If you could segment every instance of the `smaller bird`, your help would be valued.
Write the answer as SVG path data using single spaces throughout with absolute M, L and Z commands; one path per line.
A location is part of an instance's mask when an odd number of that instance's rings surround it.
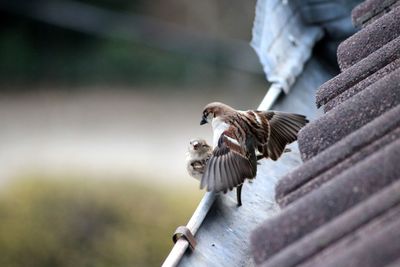
M 197 179 L 200 180 L 205 170 L 208 161 L 212 154 L 212 148 L 207 143 L 204 139 L 199 138 L 191 140 L 188 147 L 188 151 L 186 157 L 186 167 L 189 175 Z

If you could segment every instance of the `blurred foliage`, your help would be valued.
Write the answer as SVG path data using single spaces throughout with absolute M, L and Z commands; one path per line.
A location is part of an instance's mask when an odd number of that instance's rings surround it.
M 153 85 L 162 84 L 175 84 L 185 82 L 186 70 L 202 63 L 196 62 L 191 62 L 182 56 L 169 53 L 126 41 L 114 39 L 104 39 L 58 28 L 53 26 L 36 22 L 17 23 L 13 21 L 9 27 L 5 27 L 0 33 L 0 81 L 4 83 L 15 83 L 20 84 L 34 82 L 54 82 L 73 85 L 81 85 L 97 83 L 102 84 L 144 84 L 149 83 Z
M 113 10 L 124 11 L 130 10 L 137 11 L 143 11 L 144 7 L 146 6 L 144 0 L 128 0 L 130 1 L 124 0 L 112 0 L 114 1 L 106 0 L 77 0 L 80 2 L 93 5 L 111 9 Z
M 86 180 L 67 177 L 58 179 L 53 178 L 28 178 L 18 179 L 2 188 L 0 194 L 0 266 L 15 267 L 55 267 L 156 266 L 160 265 L 172 247 L 171 235 L 177 225 L 186 223 L 198 201 L 196 194 L 183 192 L 177 196 L 164 190 L 138 184 L 132 181 Z
M 125 19 L 124 15 L 148 19 L 148 23 L 154 22 L 176 25 L 188 32 L 203 33 L 205 37 L 215 36 L 249 40 L 255 3 L 247 3 L 237 0 L 233 2 L 225 0 L 215 1 L 211 0 L 195 2 L 184 0 L 152 1 L 136 0 L 132 1 L 120 0 L 115 1 L 103 0 L 76 0 L 98 10 L 101 16 L 102 10 L 114 12 L 122 17 L 119 20 L 113 17 L 115 24 L 98 25 L 98 29 L 104 29 L 103 33 L 92 32 L 81 25 L 82 29 L 71 29 L 33 18 L 23 8 L 5 9 L 0 8 L 0 85 L 24 85 L 34 83 L 61 84 L 73 87 L 79 85 L 127 85 L 184 86 L 201 83 L 205 85 L 218 85 L 228 79 L 232 70 L 228 67 L 231 55 L 222 48 L 215 48 L 213 43 L 191 50 L 190 46 L 186 50 L 177 44 L 175 51 L 167 49 L 173 43 L 180 44 L 186 40 L 180 38 L 179 31 L 165 32 L 163 38 L 155 45 L 140 34 L 127 38 L 127 34 L 113 29 L 123 26 L 117 21 Z M 137 25 L 124 25 L 134 32 L 142 27 L 146 28 L 146 23 Z M 170 45 L 164 45 L 161 40 L 170 40 Z M 64 1 L 72 5 L 77 1 Z M 106 35 L 113 32 L 117 35 Z M 147 31 L 150 38 L 152 33 Z

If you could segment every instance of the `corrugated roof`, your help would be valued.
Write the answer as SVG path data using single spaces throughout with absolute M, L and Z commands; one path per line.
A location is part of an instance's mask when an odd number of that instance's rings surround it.
M 367 0 L 353 10 L 353 19 L 362 29 L 342 43 L 338 49 L 338 60 L 342 72 L 319 88 L 316 95 L 317 106 L 324 105 L 325 114 L 302 129 L 299 135 L 298 143 L 304 163 L 282 178 L 278 183 L 276 190 L 276 200 L 283 209 L 277 215 L 263 222 L 252 234 L 252 249 L 255 263 L 260 266 L 277 266 L 281 267 L 296 266 L 397 266 L 400 261 L 400 113 L 400 23 L 400 8 L 397 1 Z

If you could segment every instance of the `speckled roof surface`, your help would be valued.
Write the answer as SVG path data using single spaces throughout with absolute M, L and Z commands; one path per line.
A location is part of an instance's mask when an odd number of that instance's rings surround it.
M 319 87 L 316 94 L 316 106 L 322 106 L 325 114 L 308 124 L 299 134 L 298 143 L 303 163 L 279 180 L 276 190 L 276 199 L 281 208 L 280 212 L 265 221 L 252 232 L 251 239 L 252 253 L 256 265 L 285 267 L 292 266 L 400 266 L 400 104 L 400 1 L 367 0 L 353 9 L 352 22 L 361 29 L 338 46 L 337 54 L 341 73 Z

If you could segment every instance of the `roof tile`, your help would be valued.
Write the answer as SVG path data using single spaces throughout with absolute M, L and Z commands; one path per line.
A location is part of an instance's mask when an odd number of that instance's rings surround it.
M 397 217 L 398 220 L 388 223 L 383 223 L 373 231 L 361 234 L 353 238 L 352 244 L 345 247 L 330 255 L 318 263 L 326 267 L 349 266 L 350 267 L 372 267 L 385 266 L 398 258 L 400 249 L 400 225 L 400 221 Z M 303 265 L 303 267 L 310 266 L 322 266 L 315 262 Z
M 366 0 L 354 8 L 352 12 L 352 22 L 355 27 L 359 27 L 367 25 L 371 23 L 400 4 L 400 1 L 396 0 L 384 0 L 386 1 L 378 0 Z
M 337 52 L 338 62 L 341 70 L 345 70 L 381 47 L 400 35 L 400 7 L 398 7 L 393 10 L 382 17 L 362 30 L 353 35 L 339 45 Z
M 313 157 L 355 130 L 366 124 L 382 114 L 400 103 L 400 96 L 399 92 L 400 82 L 400 69 L 398 69 L 378 81 L 362 91 L 357 96 L 349 99 L 316 120 L 308 124 L 299 132 L 298 139 L 299 148 L 303 160 L 307 160 Z
M 340 141 L 335 145 L 327 149 L 315 157 L 306 162 L 285 176 L 281 178 L 276 187 L 276 200 L 281 207 L 286 206 L 297 199 L 313 190 L 343 171 L 391 142 L 400 138 L 400 105 L 390 110 Z
M 393 71 L 400 68 L 400 58 L 398 58 L 387 65 L 381 69 L 372 74 L 363 80 L 362 80 L 339 95 L 332 99 L 324 105 L 324 111 L 327 112 L 338 105 L 342 102 L 346 100 L 355 95 L 367 87 L 388 74 Z
M 398 259 L 397 259 L 388 265 L 384 266 L 387 267 L 399 267 L 400 265 L 400 257 L 399 255 Z
M 345 213 L 301 239 L 288 246 L 279 253 L 264 262 L 264 266 L 275 267 L 292 267 L 302 263 L 308 261 L 320 252 L 328 247 L 341 246 L 350 239 L 354 238 L 354 232 L 361 228 L 362 230 L 357 232 L 364 232 L 373 228 L 364 226 L 368 224 L 381 225 L 382 223 L 393 219 L 393 217 L 398 217 L 400 202 L 400 180 L 391 185 L 389 185 L 367 200 L 357 205 Z M 397 213 L 393 214 L 394 206 Z
M 291 243 L 301 238 L 355 205 L 361 201 L 366 199 L 376 192 L 400 178 L 400 168 L 396 168 L 400 157 L 400 140 L 396 140 L 391 146 L 387 146 L 377 152 L 344 172 L 334 179 L 326 183 L 317 190 L 303 197 L 291 205 L 282 210 L 278 215 L 269 219 L 252 232 L 251 239 L 253 253 L 256 264 L 260 264 Z M 385 166 L 384 171 L 384 175 L 382 175 L 382 166 Z
M 316 94 L 316 102 L 318 107 L 323 105 L 366 78 L 395 60 L 400 58 L 400 37 L 396 38 L 356 64 L 347 69 L 335 77 L 320 86 Z

